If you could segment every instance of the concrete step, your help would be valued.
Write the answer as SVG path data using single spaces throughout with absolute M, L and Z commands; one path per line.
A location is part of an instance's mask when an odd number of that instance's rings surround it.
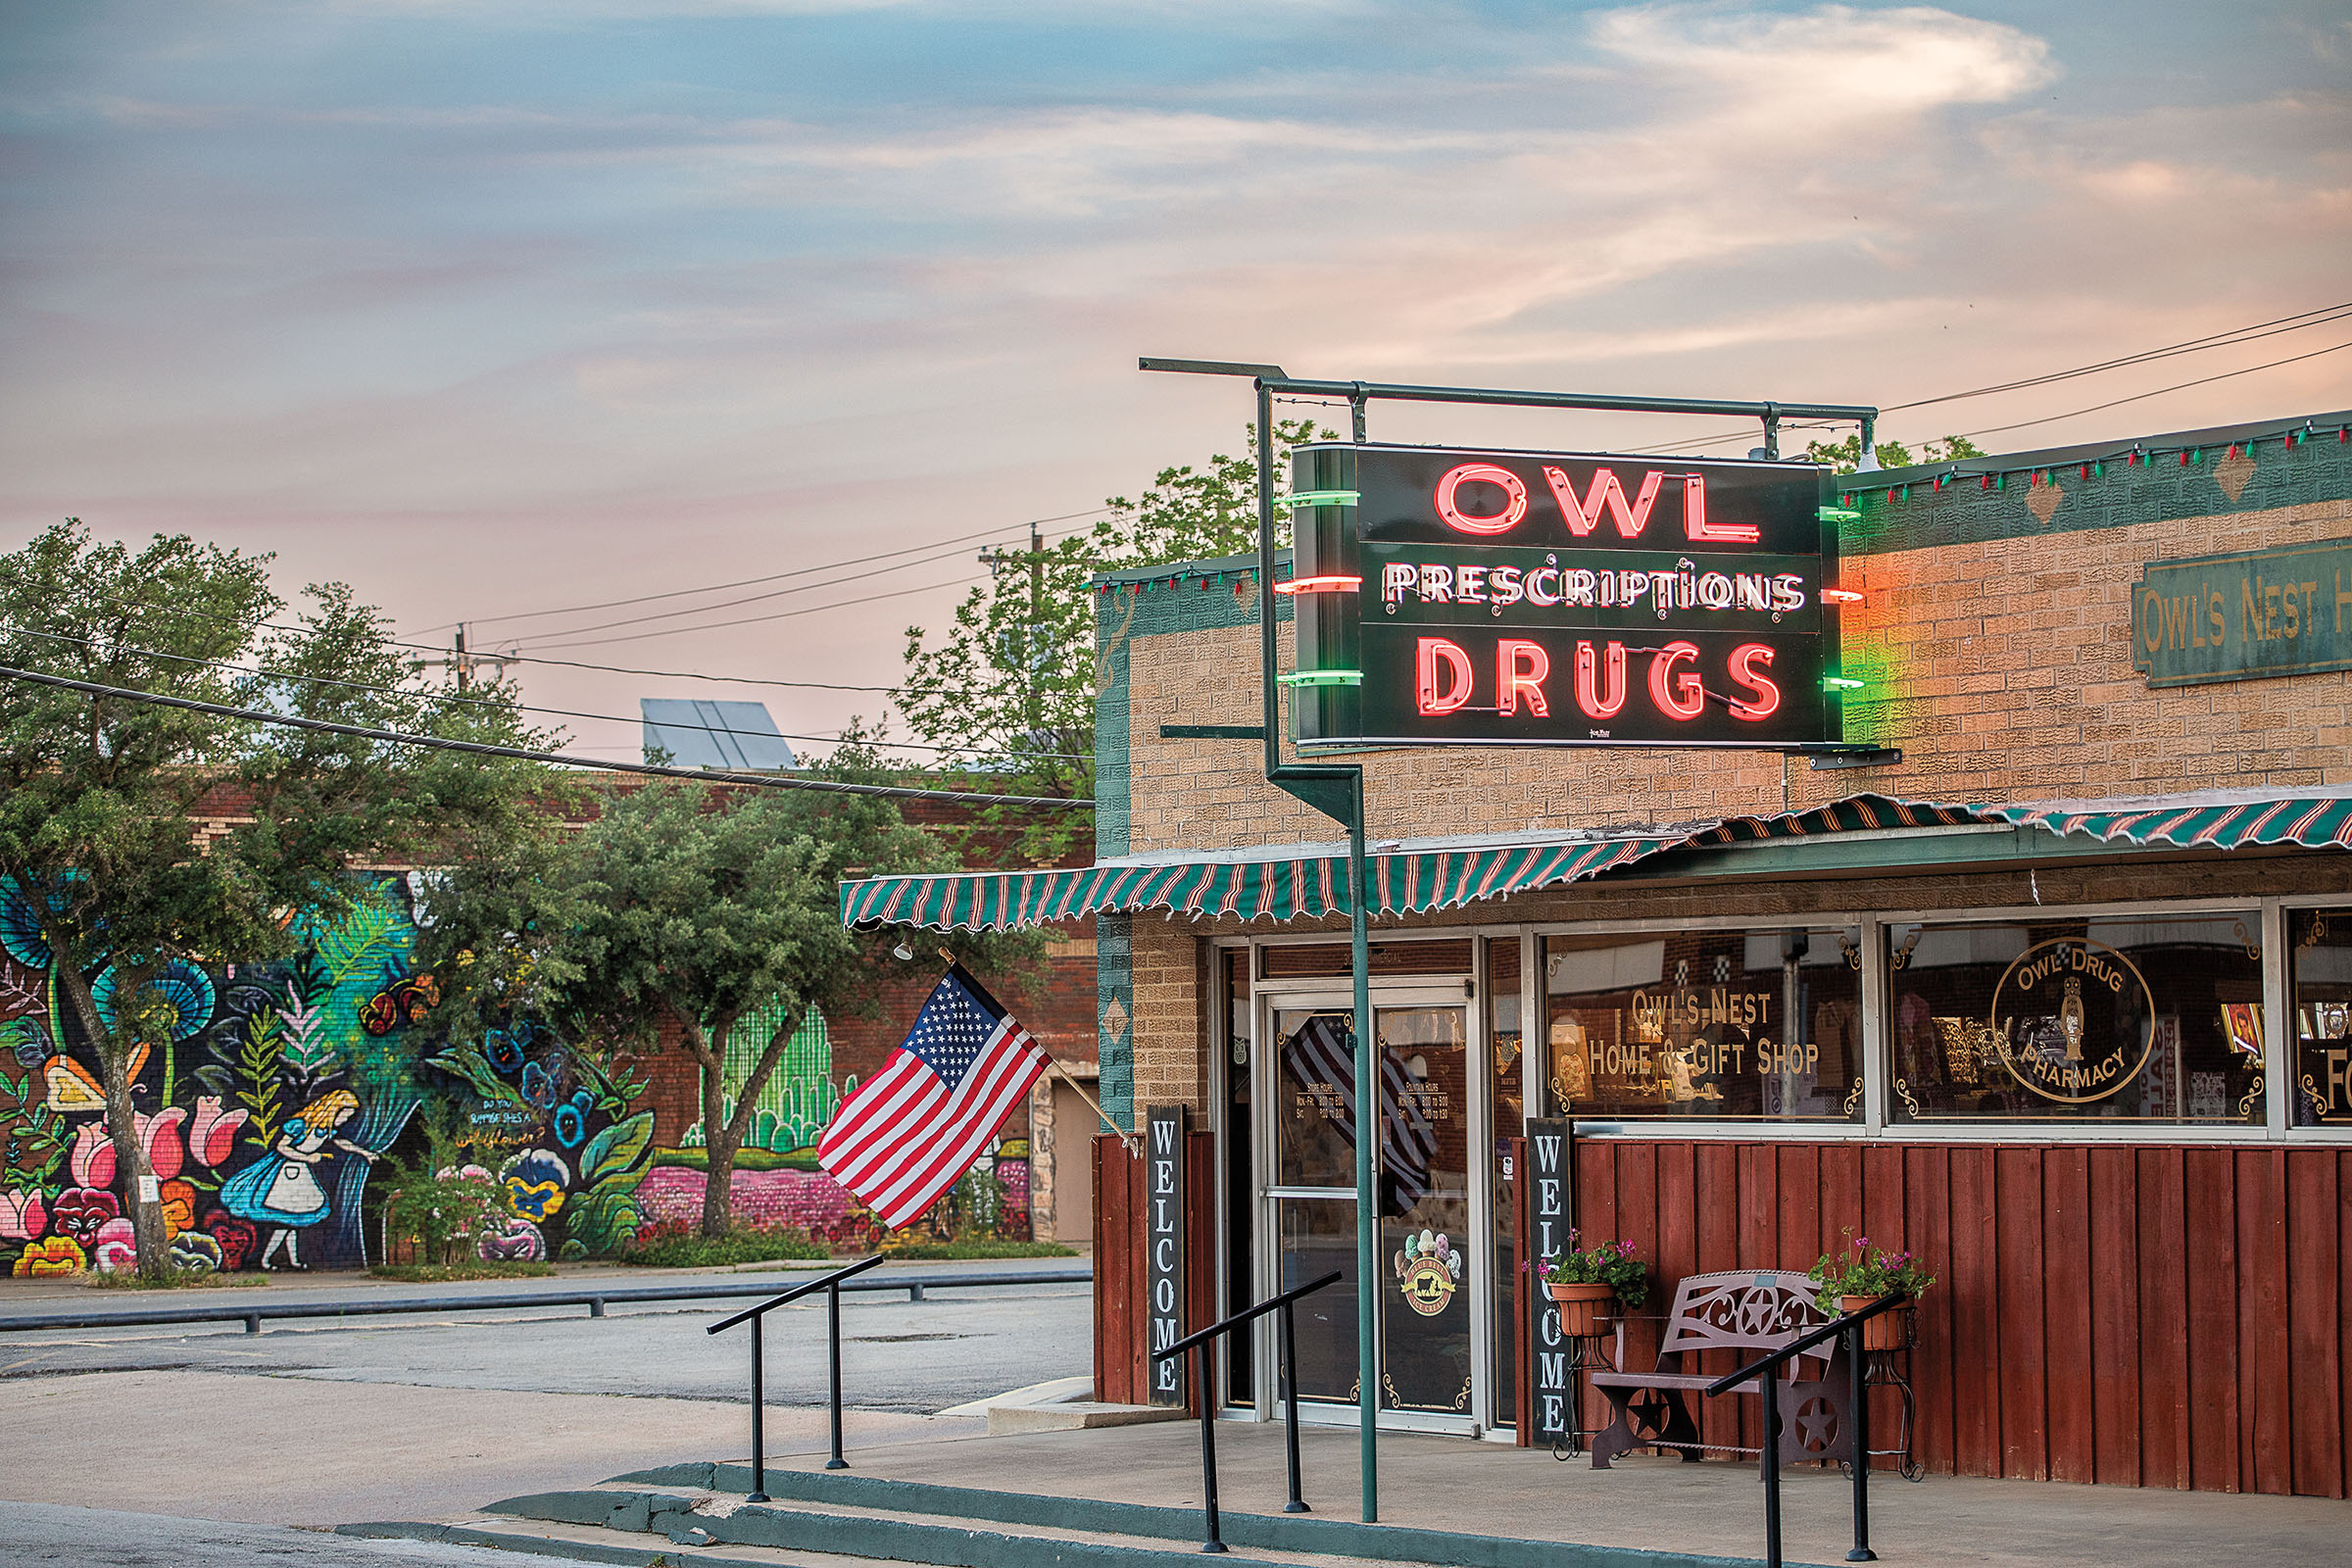
M 1200 1560 L 1198 1546 L 1094 1533 L 1035 1527 L 1013 1533 L 978 1529 L 959 1521 L 901 1518 L 875 1511 L 814 1504 L 755 1504 L 709 1494 L 628 1489 L 595 1489 L 508 1499 L 471 1519 L 442 1526 L 385 1524 L 343 1526 L 342 1534 L 441 1541 L 589 1561 L 660 1568 L 874 1568 L 883 1563 L 917 1563 L 949 1568 L 1192 1568 Z M 1337 1558 L 1282 1552 L 1225 1557 L 1236 1568 L 1350 1568 Z
M 702 1554 L 734 1552 L 743 1562 L 903 1562 L 953 1568 L 1171 1568 L 1198 1561 L 1204 1531 L 1202 1510 L 920 1483 L 819 1471 L 770 1469 L 764 1479 L 772 1502 L 744 1503 L 751 1477 L 745 1465 L 692 1464 L 632 1473 L 596 1488 L 509 1498 L 449 1529 L 597 1546 L 625 1553 L 590 1560 L 639 1563 L 649 1535 L 667 1543 L 670 1564 L 734 1561 Z M 1230 1562 L 1279 1568 L 1341 1568 L 1383 1563 L 1456 1568 L 1729 1568 L 1749 1559 L 1463 1534 L 1321 1517 L 1226 1511 L 1220 1524 Z M 354 1534 L 437 1527 L 357 1526 Z

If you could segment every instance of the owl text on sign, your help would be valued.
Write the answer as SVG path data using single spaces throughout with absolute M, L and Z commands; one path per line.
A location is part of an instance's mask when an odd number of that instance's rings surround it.
M 1355 585 L 1297 596 L 1298 670 L 1357 672 L 1298 691 L 1301 740 L 1485 744 L 1777 746 L 1838 740 L 1838 705 L 1822 691 L 1836 609 L 1822 597 L 1835 578 L 1835 551 L 1825 552 L 1821 470 L 1806 465 L 1627 460 L 1334 444 L 1298 450 L 1292 488 L 1328 500 L 1296 509 L 1297 575 Z

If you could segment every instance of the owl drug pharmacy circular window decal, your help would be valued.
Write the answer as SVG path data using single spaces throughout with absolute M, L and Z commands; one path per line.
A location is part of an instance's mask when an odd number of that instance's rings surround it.
M 2106 1099 L 2132 1081 L 2146 1065 L 2154 1036 L 2154 1004 L 2143 976 L 2123 953 L 2087 938 L 2065 937 L 2033 945 L 2011 964 L 1995 990 L 1988 1025 L 1992 1042 L 2011 1074 L 2030 1091 L 2058 1102 L 2084 1103 Z

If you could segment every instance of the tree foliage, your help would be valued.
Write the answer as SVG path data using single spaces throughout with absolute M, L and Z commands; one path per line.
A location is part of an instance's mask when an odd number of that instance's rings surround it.
M 725 1234 L 734 1158 L 786 1047 L 813 1008 L 828 1017 L 876 1013 L 880 981 L 897 967 L 889 935 L 846 929 L 839 917 L 837 884 L 846 876 L 950 870 L 955 857 L 938 836 L 906 823 L 887 798 L 789 790 L 746 791 L 674 780 L 607 791 L 596 817 L 569 848 L 539 914 L 561 906 L 564 923 L 547 927 L 538 995 L 569 1037 L 648 1050 L 671 1026 L 697 1063 L 709 1172 L 702 1231 L 709 1238 Z M 865 782 L 883 775 L 872 753 L 846 746 L 808 775 Z M 739 1085 L 725 1082 L 725 1063 L 739 1028 L 761 1027 L 753 1068 Z M 982 962 L 1033 952 L 1035 940 L 970 939 L 958 944 Z
M 1201 466 L 1164 467 L 1139 498 L 1114 497 L 1105 502 L 1112 514 L 1090 529 L 1029 549 L 996 552 L 993 579 L 972 589 L 939 637 L 918 626 L 907 629 L 905 681 L 894 695 L 905 721 L 919 739 L 943 748 L 943 762 L 987 773 L 992 791 L 1087 798 L 1094 791 L 1094 708 L 1108 667 L 1097 634 L 1098 602 L 1089 580 L 1101 572 L 1255 552 L 1257 540 L 1255 431 L 1250 427 L 1240 457 L 1216 453 Z M 1078 813 L 1059 812 L 1051 819 L 995 812 L 983 824 L 999 832 L 1017 824 L 1029 855 L 1050 859 L 1086 826 Z M 1283 420 L 1274 427 L 1277 450 L 1333 436 L 1306 420 Z M 1287 523 L 1278 519 L 1278 548 L 1287 544 Z M 1116 644 L 1125 628 L 1112 624 L 1106 642 Z M 1110 614 L 1132 617 L 1132 600 Z
M 1965 436 L 1951 435 L 1927 442 L 1916 457 L 1905 444 L 1880 439 L 1875 446 L 1876 462 L 1881 468 L 1898 468 L 1921 465 L 1932 465 L 1984 456 L 1984 452 Z M 1861 439 L 1858 430 L 1839 443 L 1809 442 L 1805 454 L 1810 461 L 1830 466 L 1836 473 L 1857 472 L 1861 455 Z
M 65 1002 L 99 1057 L 124 1212 L 132 1216 L 142 1273 L 165 1270 L 165 1226 L 157 1203 L 139 1198 L 148 1163 L 131 1120 L 133 1065 L 172 1005 L 158 982 L 173 959 L 265 958 L 291 953 L 301 937 L 289 909 L 331 920 L 354 906 L 353 865 L 433 856 L 458 824 L 479 836 L 514 819 L 535 768 L 0 679 L 0 872 L 38 920 Z M 521 726 L 504 689 L 459 694 L 421 682 L 389 640 L 385 619 L 340 584 L 313 585 L 292 625 L 269 580 L 269 558 L 162 535 L 141 549 L 96 540 L 72 518 L 0 560 L 0 664 L 110 686 L 368 727 L 530 746 L 553 742 Z

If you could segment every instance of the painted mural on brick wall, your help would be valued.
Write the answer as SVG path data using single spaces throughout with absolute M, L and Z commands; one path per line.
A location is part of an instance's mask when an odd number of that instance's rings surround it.
M 483 1250 L 513 1258 L 613 1251 L 627 1243 L 641 1221 L 635 1191 L 652 1157 L 652 1112 L 634 1108 L 643 1087 L 525 1023 L 463 1046 L 433 1036 L 437 981 L 411 961 L 416 934 L 409 882 L 384 876 L 339 916 L 296 915 L 294 957 L 258 963 L 172 964 L 160 984 L 172 1005 L 169 1027 L 141 1049 L 132 1070 L 135 1125 L 159 1181 L 173 1261 L 197 1270 L 364 1265 L 381 1250 L 366 1232 L 366 1192 L 378 1164 L 431 1106 L 473 1159 L 502 1180 L 515 1214 Z M 20 1277 L 129 1266 L 134 1254 L 130 1223 L 122 1210 L 95 1058 L 61 999 L 51 956 L 18 887 L 0 883 L 0 1264 Z M 111 970 L 92 977 L 98 1007 L 111 1007 Z
M 801 1023 L 760 1094 L 732 1175 L 729 1205 L 738 1222 L 761 1228 L 794 1227 L 840 1250 L 881 1245 L 886 1233 L 868 1209 L 816 1165 L 815 1143 L 842 1101 L 860 1081 L 854 1073 L 836 1080 L 829 1026 L 822 1014 L 814 1011 Z M 643 1212 L 654 1223 L 683 1229 L 699 1221 L 706 1182 L 701 1152 L 707 1146 L 706 1130 L 698 1119 L 680 1136 L 678 1149 L 659 1151 L 638 1195 Z M 980 1223 L 1002 1235 L 1029 1235 L 1028 1141 L 1004 1138 L 976 1163 L 971 1189 L 991 1210 Z M 732 1119 L 760 1050 L 784 1014 L 781 1003 L 750 1014 L 731 1034 L 724 1068 L 723 1114 Z M 923 1234 L 940 1233 L 973 1215 L 942 1209 L 909 1229 Z

